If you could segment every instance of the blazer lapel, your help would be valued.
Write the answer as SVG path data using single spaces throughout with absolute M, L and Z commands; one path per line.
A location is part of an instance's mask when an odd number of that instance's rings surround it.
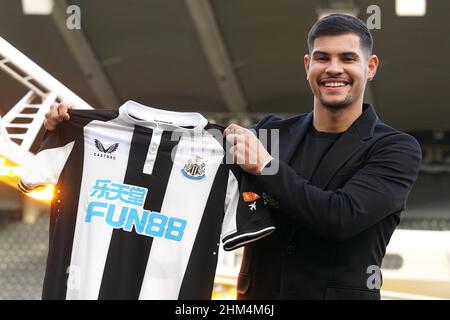
M 304 137 L 312 120 L 312 112 L 310 112 L 296 122 L 286 131 L 280 131 L 280 147 L 279 151 L 280 155 L 280 159 L 287 163 L 289 163 L 291 160 L 300 143 Z
M 336 173 L 348 160 L 357 150 L 363 146 L 363 141 L 372 137 L 374 128 L 378 118 L 372 106 L 364 104 L 363 113 L 350 127 L 335 143 L 322 160 L 317 169 L 314 176 L 311 181 L 315 185 L 321 188 L 325 189 L 330 181 Z
M 289 127 L 290 130 L 280 131 L 279 143 L 280 149 L 279 147 L 280 160 L 282 160 L 286 163 L 289 164 L 295 152 L 298 148 L 308 129 L 311 124 L 313 117 L 312 111 L 303 117 L 302 117 Z M 287 228 L 286 233 L 288 241 L 291 241 L 295 231 L 298 227 L 294 224 L 290 224 Z

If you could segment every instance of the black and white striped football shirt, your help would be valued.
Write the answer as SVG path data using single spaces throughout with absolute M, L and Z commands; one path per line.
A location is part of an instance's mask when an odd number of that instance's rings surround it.
M 56 191 L 51 208 L 49 250 L 43 292 L 43 299 L 210 299 L 216 270 L 218 249 L 221 240 L 225 250 L 231 250 L 270 234 L 275 228 L 262 199 L 247 188 L 251 177 L 243 173 L 238 166 L 225 164 L 221 137 L 223 128 L 210 124 L 201 114 L 172 112 L 143 106 L 130 100 L 117 110 L 70 110 L 71 119 L 60 124 L 55 131 L 46 134 L 40 151 L 19 184 L 24 193 L 46 183 L 56 184 Z

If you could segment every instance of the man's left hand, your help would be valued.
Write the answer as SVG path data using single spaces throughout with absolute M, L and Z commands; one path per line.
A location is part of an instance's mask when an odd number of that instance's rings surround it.
M 253 132 L 236 124 L 230 124 L 224 131 L 224 135 L 226 139 L 232 146 L 229 151 L 236 163 L 246 172 L 253 175 L 260 175 L 264 168 L 273 158 L 268 152 Z

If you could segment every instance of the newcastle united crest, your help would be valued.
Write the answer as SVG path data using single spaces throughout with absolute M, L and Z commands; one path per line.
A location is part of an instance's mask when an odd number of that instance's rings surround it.
M 196 155 L 195 160 L 188 160 L 188 161 L 181 170 L 183 175 L 187 178 L 195 180 L 200 180 L 204 178 L 205 176 L 205 170 L 206 172 L 205 164 L 202 157 Z

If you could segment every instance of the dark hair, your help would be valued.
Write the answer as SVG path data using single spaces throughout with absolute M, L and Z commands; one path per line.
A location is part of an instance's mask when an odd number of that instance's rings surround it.
M 349 15 L 336 13 L 326 16 L 316 22 L 312 27 L 308 35 L 308 48 L 310 53 L 312 52 L 314 41 L 317 38 L 321 36 L 340 35 L 350 33 L 356 34 L 360 39 L 360 45 L 365 50 L 368 55 L 372 54 L 373 40 L 371 33 L 365 24 L 359 19 Z

